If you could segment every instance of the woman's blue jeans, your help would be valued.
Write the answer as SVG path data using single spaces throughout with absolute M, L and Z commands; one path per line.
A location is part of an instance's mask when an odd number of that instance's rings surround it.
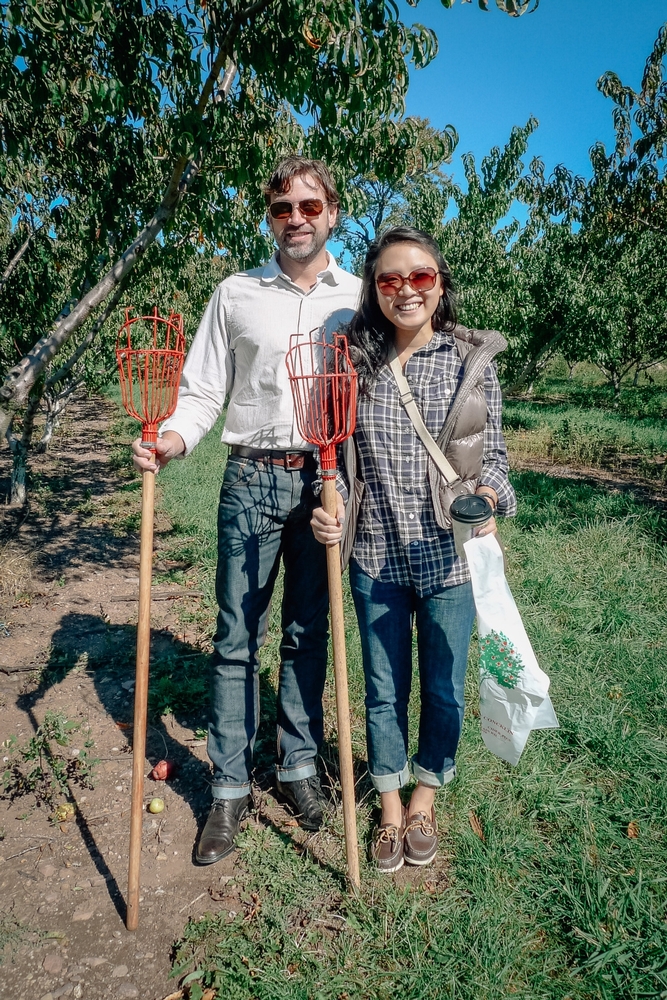
M 366 685 L 366 717 L 369 770 L 374 787 L 381 792 L 397 790 L 408 782 L 410 770 L 421 783 L 438 788 L 455 777 L 455 756 L 460 737 L 464 711 L 464 684 L 470 639 L 475 613 L 471 583 L 445 588 L 427 597 L 418 596 L 413 587 L 373 580 L 353 560 L 350 564 L 350 581 L 359 623 Z M 413 616 L 416 623 L 421 696 L 418 749 L 408 766 L 408 708 L 412 679 L 412 638 Z
M 311 489 L 316 470 L 287 470 L 280 466 L 231 455 L 224 474 L 218 514 L 218 558 L 216 588 L 219 613 L 213 644 L 211 716 L 207 751 L 214 767 L 212 790 L 214 798 L 241 798 L 250 791 L 253 749 L 259 723 L 259 651 L 265 640 L 270 603 L 282 556 L 284 567 L 281 661 L 278 689 L 278 778 L 288 782 L 316 775 L 315 759 L 323 739 L 322 697 L 326 674 L 328 596 L 325 547 L 316 541 L 309 523 L 316 500 Z

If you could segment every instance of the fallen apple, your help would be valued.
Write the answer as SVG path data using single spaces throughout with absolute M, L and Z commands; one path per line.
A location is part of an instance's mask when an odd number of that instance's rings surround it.
M 75 808 L 73 804 L 69 803 L 63 803 L 56 808 L 55 813 L 55 819 L 59 822 L 65 822 L 72 819 L 75 814 Z
M 164 802 L 161 798 L 155 797 L 150 801 L 148 807 L 148 811 L 153 814 L 159 814 L 164 810 L 165 806 Z
M 152 780 L 159 781 L 163 781 L 167 780 L 173 776 L 175 769 L 174 763 L 163 759 L 158 762 L 151 771 L 149 776 Z

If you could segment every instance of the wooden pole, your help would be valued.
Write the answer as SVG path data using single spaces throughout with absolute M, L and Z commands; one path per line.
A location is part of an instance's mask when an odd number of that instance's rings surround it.
M 340 554 L 340 545 L 326 548 L 330 605 L 337 716 L 339 754 L 346 853 L 349 881 L 355 889 L 360 888 L 360 876 L 355 797 L 355 788 L 351 742 L 351 734 L 344 622 Z M 336 487 L 334 478 L 324 478 L 322 500 L 325 511 L 332 516 L 336 517 Z
M 143 816 L 143 800 L 150 646 L 150 625 L 153 537 L 155 474 L 145 470 L 143 474 L 139 585 L 139 613 L 137 635 L 135 695 L 134 707 L 133 752 L 128 887 L 126 926 L 129 931 L 135 931 L 138 926 L 139 912 L 140 868 Z

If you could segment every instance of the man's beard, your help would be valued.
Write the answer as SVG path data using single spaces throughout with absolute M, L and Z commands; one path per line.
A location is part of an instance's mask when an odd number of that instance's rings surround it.
M 276 237 L 280 251 L 292 260 L 302 262 L 307 262 L 315 258 L 320 252 L 325 245 L 327 240 L 327 234 L 315 230 L 312 234 L 312 240 L 308 245 L 294 244 L 287 238 L 287 234 L 284 231 L 280 238 Z

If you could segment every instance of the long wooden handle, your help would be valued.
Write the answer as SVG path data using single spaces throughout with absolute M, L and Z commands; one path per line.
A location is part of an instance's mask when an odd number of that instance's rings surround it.
M 134 931 L 138 928 L 139 913 L 140 867 L 143 817 L 143 800 L 150 643 L 150 625 L 155 477 L 153 472 L 143 472 L 139 586 L 139 613 L 137 635 L 135 695 L 134 707 L 133 752 L 128 887 L 126 926 L 129 931 Z
M 339 755 L 348 877 L 353 887 L 360 888 L 360 876 L 355 797 L 347 671 L 340 555 L 340 545 L 327 547 L 327 565 L 330 603 L 338 733 Z M 336 517 L 336 488 L 334 479 L 324 478 L 322 500 L 325 511 L 332 516 Z

